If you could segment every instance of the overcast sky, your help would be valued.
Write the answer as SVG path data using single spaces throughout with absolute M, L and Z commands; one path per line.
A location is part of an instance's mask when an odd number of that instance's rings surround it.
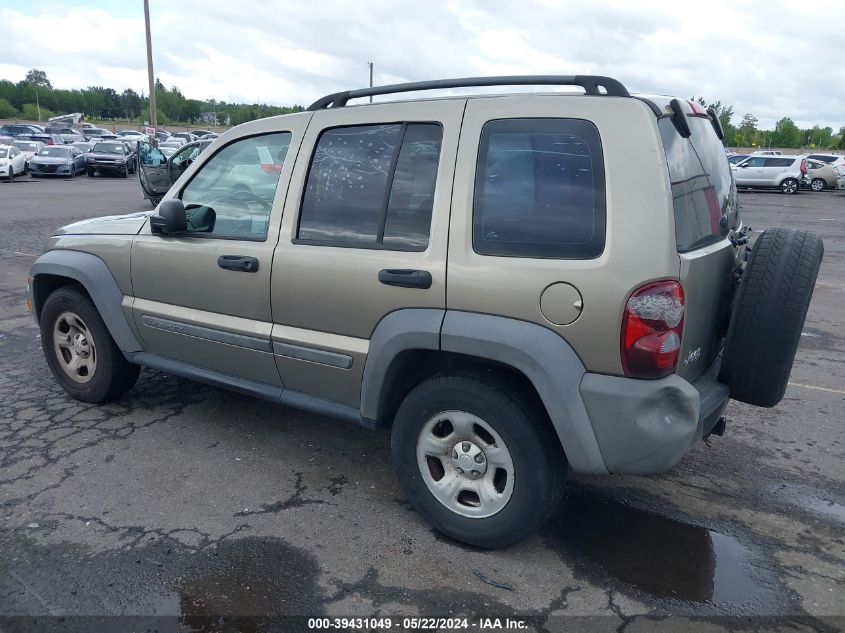
M 188 98 L 306 105 L 324 94 L 367 85 L 367 60 L 375 61 L 375 83 L 495 74 L 605 74 L 619 79 L 632 91 L 721 100 L 734 106 L 736 124 L 746 111 L 760 118 L 761 127 L 773 126 L 778 117 L 789 116 L 801 127 L 816 125 L 845 126 L 845 2 L 806 3 L 791 1 L 668 2 L 597 0 L 452 0 L 388 0 L 337 2 L 321 0 L 150 0 L 155 71 L 166 86 L 177 85 Z M 93 85 L 147 92 L 143 0 L 0 0 L 0 79 L 21 80 L 29 68 L 43 68 L 55 87 L 76 88 Z

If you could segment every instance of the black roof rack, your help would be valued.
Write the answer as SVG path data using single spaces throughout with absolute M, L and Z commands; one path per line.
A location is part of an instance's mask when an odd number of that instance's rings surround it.
M 611 96 L 626 97 L 631 96 L 623 84 L 612 78 L 602 76 L 584 75 L 567 76 L 563 75 L 516 75 L 511 76 L 477 77 L 424 81 L 373 87 L 334 93 L 321 98 L 310 105 L 307 110 L 311 111 L 334 107 L 344 107 L 350 99 L 389 94 L 439 89 L 498 86 L 539 85 L 581 86 L 589 96 L 604 94 Z M 599 91 L 599 87 L 604 88 L 605 93 Z

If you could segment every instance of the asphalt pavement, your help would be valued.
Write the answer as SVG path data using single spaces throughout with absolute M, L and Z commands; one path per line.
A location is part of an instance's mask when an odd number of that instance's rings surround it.
M 53 229 L 76 219 L 150 209 L 135 179 L 78 177 L 74 180 L 18 179 L 0 189 L 0 631 L 244 631 L 303 630 L 344 617 L 379 617 L 379 622 L 345 622 L 353 628 L 418 628 L 409 618 L 431 616 L 458 619 L 437 624 L 482 631 L 487 624 L 551 631 L 754 630 L 831 631 L 845 628 L 845 193 L 741 193 L 743 219 L 758 233 L 772 225 L 811 229 L 824 237 L 825 256 L 786 397 L 774 410 L 730 403 L 726 434 L 699 445 L 672 470 L 659 476 L 573 477 L 560 512 L 541 533 L 506 551 L 479 551 L 436 534 L 408 505 L 389 464 L 389 433 L 371 431 L 147 370 L 133 389 L 118 401 L 98 407 L 70 400 L 56 385 L 43 359 L 37 327 L 25 307 L 26 272 Z

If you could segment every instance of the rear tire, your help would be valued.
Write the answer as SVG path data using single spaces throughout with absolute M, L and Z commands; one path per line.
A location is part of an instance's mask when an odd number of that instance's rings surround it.
M 791 195 L 798 193 L 800 188 L 799 181 L 793 178 L 786 178 L 780 185 L 780 189 L 782 193 Z
M 558 507 L 565 484 L 566 464 L 564 453 L 543 409 L 522 386 L 489 373 L 468 372 L 435 376 L 417 385 L 404 399 L 395 417 L 391 444 L 393 461 L 399 480 L 415 510 L 438 531 L 462 542 L 485 548 L 502 548 L 515 544 L 536 531 Z
M 719 381 L 729 385 L 731 399 L 762 407 L 772 407 L 778 404 L 785 392 L 824 251 L 821 239 L 813 233 L 782 228 L 775 228 L 763 232 L 754 245 L 740 284 L 727 336 Z
M 816 192 L 820 192 L 827 188 L 827 182 L 822 179 L 813 179 L 811 183 L 811 189 Z
M 71 286 L 64 286 L 55 291 L 47 298 L 41 311 L 40 322 L 41 342 L 47 363 L 54 377 L 66 392 L 74 398 L 88 403 L 100 403 L 117 398 L 133 386 L 139 375 L 140 367 L 127 361 L 115 343 L 93 303 L 81 290 Z

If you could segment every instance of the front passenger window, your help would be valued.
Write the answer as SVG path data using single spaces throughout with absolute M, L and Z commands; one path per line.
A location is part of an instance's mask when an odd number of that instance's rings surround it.
M 266 240 L 270 214 L 279 178 L 291 139 L 290 132 L 280 132 L 241 139 L 224 147 L 202 165 L 182 191 L 180 197 L 185 207 L 189 226 L 209 226 L 209 215 L 214 218 L 211 230 L 204 229 L 202 236 L 250 240 Z M 185 149 L 185 156 L 179 160 L 193 161 L 200 152 L 200 145 Z M 192 223 L 192 218 L 199 219 Z

